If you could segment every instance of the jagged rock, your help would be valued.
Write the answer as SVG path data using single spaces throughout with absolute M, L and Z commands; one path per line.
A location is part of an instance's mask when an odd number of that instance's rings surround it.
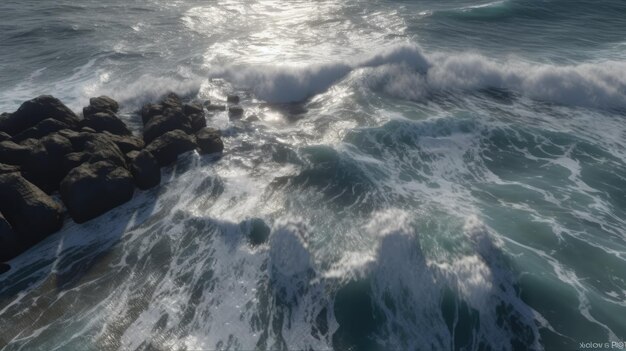
M 171 164 L 177 159 L 178 155 L 195 149 L 196 145 L 195 141 L 193 137 L 180 130 L 175 130 L 166 133 L 157 138 L 149 144 L 147 145 L 146 149 L 154 155 L 161 167 Z
M 19 166 L 12 165 L 8 165 L 0 163 L 0 174 L 11 173 L 19 173 L 21 169 Z
M 235 95 L 228 95 L 227 98 L 227 102 L 229 103 L 238 104 L 240 100 L 239 96 Z
M 15 112 L 8 114 L 3 114 L 0 118 L 0 131 L 4 132 L 10 135 L 15 135 L 29 128 L 34 126 L 45 119 L 52 118 L 60 121 L 72 127 L 78 126 L 79 118 L 66 106 L 60 100 L 48 95 L 43 95 L 25 102 Z
M 29 181 L 37 186 L 45 192 L 49 194 L 59 189 L 59 183 L 67 173 L 67 169 L 63 167 L 64 159 L 66 155 L 73 152 L 73 148 L 71 142 L 66 138 L 56 133 L 45 137 L 39 141 L 34 141 L 30 148 L 30 153 L 27 159 L 22 166 L 22 172 L 24 177 Z
M 182 111 L 169 109 L 171 110 L 166 110 L 164 115 L 155 116 L 145 125 L 143 135 L 144 142 L 147 144 L 153 140 L 167 132 L 179 129 L 187 133 L 192 132 L 191 122 L 190 118 L 184 115 Z
M 226 111 L 226 106 L 224 105 L 219 105 L 207 104 L 209 105 L 205 105 L 206 109 L 211 112 L 214 111 Z
M 47 118 L 37 124 L 33 127 L 27 129 L 18 134 L 13 137 L 13 141 L 18 142 L 28 139 L 39 139 L 50 134 L 57 132 L 64 129 L 68 129 L 71 127 L 69 125 L 61 121 L 51 118 Z
M 133 136 L 122 136 L 113 134 L 105 131 L 105 132 L 101 133 L 115 143 L 118 147 L 123 153 L 127 153 L 136 150 L 140 150 L 144 148 L 145 144 L 143 140 L 137 137 Z
M 196 133 L 196 142 L 199 148 L 201 154 L 221 153 L 223 151 L 224 147 L 223 141 L 221 139 L 221 133 L 219 130 L 212 128 L 203 128 Z
M 11 141 L 4 141 L 0 143 L 0 163 L 12 165 L 21 165 L 25 161 L 29 154 L 29 149 L 26 147 L 15 143 Z
M 84 126 L 80 129 L 81 132 L 90 133 L 95 133 L 98 132 L 94 129 L 90 127 Z
M 229 118 L 232 119 L 238 119 L 242 117 L 244 112 L 243 108 L 242 108 L 238 106 L 233 106 L 229 108 Z
M 85 163 L 71 170 L 63 180 L 60 189 L 61 197 L 66 206 L 71 217 L 78 223 L 82 223 L 99 216 L 120 205 L 130 200 L 135 192 L 131 173 L 124 168 L 107 161 L 101 161 L 94 163 Z
M 200 114 L 194 114 L 189 116 L 191 119 L 191 128 L 192 132 L 196 132 L 203 128 L 207 126 L 207 122 L 204 116 L 204 113 Z
M 203 108 L 201 104 L 197 103 L 187 103 L 183 105 L 183 111 L 186 115 L 203 114 Z
M 18 236 L 18 240 L 20 247 L 28 247 L 33 245 L 52 233 L 56 232 L 61 228 L 63 221 L 62 210 L 61 206 L 41 190 L 17 173 L 2 174 L 0 177 L 0 211 L 4 216 Z M 19 254 L 21 252 L 16 252 L 15 255 Z
M 159 104 L 147 104 L 142 107 L 141 113 L 142 121 L 144 125 L 148 123 L 152 118 L 158 115 L 162 115 L 164 110 L 163 106 Z
M 170 93 L 165 96 L 161 102 L 161 104 L 164 108 L 181 109 L 182 111 L 183 104 L 179 96 L 174 93 Z
M 259 117 L 255 115 L 253 115 L 246 118 L 247 123 L 248 122 L 255 122 L 260 121 Z
M 161 176 L 160 168 L 156 158 L 148 150 L 144 150 L 140 152 L 133 151 L 134 155 L 128 155 L 131 159 L 130 166 L 135 183 L 137 187 L 143 190 L 147 190 L 160 184 Z
M 97 132 L 107 131 L 113 134 L 120 135 L 132 135 L 131 131 L 128 128 L 124 122 L 112 112 L 100 112 L 93 114 L 86 117 L 81 122 L 81 126 L 91 128 Z
M 102 96 L 98 97 L 90 98 L 90 105 L 84 108 L 83 109 L 83 116 L 86 117 L 101 112 L 105 112 L 109 111 L 113 113 L 117 113 L 119 109 L 119 106 L 117 102 L 111 98 L 107 96 Z
M 12 138 L 9 134 L 2 132 L 0 132 L 0 142 L 10 140 L 12 140 Z

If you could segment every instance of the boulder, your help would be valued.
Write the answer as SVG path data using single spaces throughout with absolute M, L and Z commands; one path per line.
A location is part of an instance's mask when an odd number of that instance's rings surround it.
M 115 113 L 119 111 L 119 106 L 117 102 L 111 98 L 107 96 L 101 96 L 99 97 L 95 97 L 90 99 L 90 105 L 84 108 L 83 109 L 83 116 L 85 117 L 93 115 L 100 112 L 110 112 Z
M 5 141 L 12 140 L 12 138 L 9 134 L 2 132 L 0 132 L 0 142 Z
M 29 149 L 25 146 L 17 144 L 11 141 L 4 141 L 0 143 L 0 163 L 11 165 L 21 165 L 25 161 L 29 154 Z
M 221 132 L 216 129 L 207 127 L 202 129 L 196 133 L 196 142 L 201 154 L 221 153 L 223 151 L 224 147 L 223 143 L 221 139 Z
M 183 111 L 186 115 L 203 114 L 203 108 L 201 104 L 197 103 L 187 103 L 183 105 Z
M 203 128 L 207 126 L 207 122 L 204 116 L 204 113 L 200 114 L 195 114 L 188 116 L 191 120 L 191 128 L 192 132 L 196 132 Z
M 3 274 L 10 271 L 11 269 L 10 265 L 5 263 L 0 263 L 0 274 Z
M 85 163 L 71 170 L 63 180 L 60 189 L 61 197 L 67 208 L 70 215 L 76 223 L 82 223 L 97 217 L 130 200 L 134 192 L 134 186 L 132 176 L 128 170 L 108 161 L 101 161 L 94 163 Z
M 229 118 L 232 119 L 238 119 L 242 117 L 244 112 L 243 108 L 238 106 L 233 106 L 229 108 Z
M 39 141 L 34 142 L 30 149 L 30 153 L 27 159 L 22 166 L 22 172 L 24 177 L 44 191 L 49 194 L 59 189 L 60 182 L 64 177 L 68 171 L 64 166 L 64 160 L 66 155 L 73 152 L 72 143 L 66 138 L 56 133 L 45 137 Z
M 69 138 L 75 151 L 84 153 L 86 156 L 85 162 L 89 162 L 93 163 L 105 160 L 110 161 L 117 165 L 125 168 L 127 167 L 124 154 L 114 141 L 109 134 L 103 133 L 80 133 Z
M 133 136 L 124 136 L 112 134 L 106 131 L 101 133 L 117 145 L 120 150 L 124 153 L 128 153 L 132 151 L 144 149 L 145 144 L 143 140 L 137 137 Z
M 0 174 L 11 173 L 16 173 L 20 172 L 21 168 L 18 166 L 12 165 L 8 165 L 0 163 Z
M 142 107 L 141 113 L 142 121 L 144 125 L 149 122 L 152 118 L 158 115 L 162 115 L 164 110 L 163 106 L 159 104 L 147 104 Z
M 196 147 L 195 138 L 180 130 L 175 130 L 166 133 L 157 138 L 149 144 L 147 145 L 146 149 L 154 155 L 161 167 L 168 165 L 176 161 L 178 155 L 195 149 Z
M 227 98 L 227 102 L 229 103 L 238 104 L 240 100 L 239 96 L 235 95 L 228 95 Z
M 160 168 L 156 158 L 147 150 L 144 150 L 140 152 L 133 151 L 134 154 L 128 156 L 131 160 L 130 167 L 133 178 L 138 188 L 145 190 L 152 188 L 160 184 L 161 176 Z
M 184 115 L 182 111 L 169 109 L 165 111 L 163 115 L 154 116 L 144 127 L 143 138 L 145 143 L 149 143 L 153 140 L 167 132 L 179 129 L 187 133 L 192 132 L 191 122 L 190 118 Z
M 120 135 L 132 135 L 131 131 L 128 128 L 124 122 L 117 116 L 114 113 L 106 111 L 108 112 L 99 112 L 86 116 L 81 122 L 81 126 L 91 128 L 97 132 L 102 132 L 107 131 L 113 134 Z
M 31 246 L 44 238 L 50 234 L 59 230 L 63 224 L 62 207 L 44 192 L 17 173 L 1 174 L 0 177 L 0 210 L 13 229 L 19 236 L 19 242 L 25 246 Z
M 162 99 L 161 104 L 164 108 L 178 109 L 182 110 L 183 104 L 180 98 L 177 94 L 173 93 L 169 93 Z
M 60 121 L 72 127 L 78 126 L 79 118 L 66 106 L 60 100 L 48 95 L 43 95 L 25 102 L 13 113 L 0 115 L 0 131 L 4 132 L 10 135 L 15 135 L 27 129 L 36 125 L 45 119 L 52 118 Z
M 27 129 L 18 134 L 13 137 L 13 141 L 18 142 L 18 143 L 24 140 L 32 138 L 33 139 L 39 139 L 46 136 L 64 129 L 68 129 L 71 127 L 63 122 L 52 118 L 48 118 L 38 123 L 38 124 L 33 127 Z
M 226 106 L 224 105 L 218 105 L 210 104 L 205 106 L 207 110 L 211 112 L 216 111 L 226 111 Z

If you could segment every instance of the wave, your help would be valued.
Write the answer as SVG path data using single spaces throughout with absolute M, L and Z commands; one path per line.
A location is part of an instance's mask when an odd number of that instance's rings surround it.
M 421 101 L 426 100 L 436 94 L 454 94 L 494 89 L 500 90 L 542 101 L 574 106 L 606 108 L 626 108 L 626 61 L 609 61 L 571 65 L 560 65 L 531 63 L 515 58 L 499 60 L 475 53 L 464 52 L 451 54 L 438 52 L 427 54 L 416 44 L 402 44 L 363 59 L 299 67 L 279 66 L 227 67 L 212 72 L 212 76 L 224 78 L 241 88 L 250 89 L 259 98 L 268 102 L 279 103 L 299 102 L 326 91 L 332 86 L 349 77 L 353 72 L 362 70 L 364 74 L 359 75 L 359 81 L 374 90 L 380 90 L 395 97 Z

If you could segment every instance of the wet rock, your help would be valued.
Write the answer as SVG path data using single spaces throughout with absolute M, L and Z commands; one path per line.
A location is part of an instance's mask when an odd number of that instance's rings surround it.
M 18 166 L 12 165 L 8 165 L 0 163 L 0 174 L 11 173 L 16 173 L 20 172 L 21 168 Z
M 40 122 L 35 126 L 25 130 L 18 134 L 13 137 L 13 141 L 18 142 L 18 143 L 24 140 L 32 138 L 35 139 L 39 139 L 53 133 L 57 132 L 61 130 L 70 128 L 70 126 L 63 122 L 52 118 L 48 118 Z
M 9 134 L 2 132 L 0 132 L 0 142 L 5 141 L 12 140 L 12 138 Z
M 83 109 L 83 116 L 85 117 L 93 115 L 100 112 L 108 112 L 117 113 L 119 109 L 119 106 L 117 102 L 111 98 L 107 96 L 102 96 L 98 97 L 90 98 L 90 105 Z
M 142 107 L 141 113 L 142 121 L 144 125 L 148 123 L 152 118 L 158 115 L 162 115 L 164 110 L 163 106 L 159 104 L 147 104 Z
M 63 221 L 61 206 L 54 201 L 51 197 L 17 173 L 1 174 L 0 177 L 0 211 L 4 216 L 13 229 L 19 236 L 19 243 L 26 247 L 34 244 L 41 240 L 50 234 L 57 231 L 61 228 Z
M 182 110 L 183 105 L 182 101 L 178 95 L 174 93 L 169 93 L 162 99 L 161 104 L 164 108 L 178 109 Z
M 184 115 L 182 111 L 174 110 L 166 110 L 164 115 L 155 116 L 145 125 L 143 135 L 144 142 L 147 144 L 158 137 L 170 131 L 177 130 L 181 130 L 189 134 L 192 130 L 190 118 Z
M 4 141 L 0 143 L 0 163 L 11 165 L 21 165 L 25 161 L 29 154 L 29 149 L 22 145 L 17 144 L 11 141 Z
M 10 135 L 16 135 L 23 131 L 36 125 L 47 118 L 52 118 L 62 122 L 72 127 L 78 126 L 79 118 L 66 106 L 59 100 L 49 95 L 43 95 L 25 102 L 15 112 L 8 114 L 4 114 L 0 116 L 0 131 L 4 132 Z
M 120 150 L 124 153 L 127 153 L 136 150 L 140 150 L 144 148 L 145 144 L 143 140 L 137 137 L 133 136 L 123 136 L 112 134 L 108 132 L 101 133 L 108 138 L 117 145 Z
M 133 178 L 128 170 L 108 161 L 102 161 L 94 163 L 85 163 L 71 170 L 63 180 L 60 189 L 61 197 L 66 206 L 71 217 L 78 223 L 82 223 L 97 217 L 130 200 L 134 192 Z
M 202 114 L 203 112 L 203 108 L 201 104 L 197 103 L 187 103 L 183 105 L 183 112 L 187 115 Z
M 111 112 L 98 112 L 91 115 L 86 116 L 81 122 L 81 126 L 90 128 L 97 132 L 102 132 L 107 131 L 113 134 L 118 135 L 132 135 L 131 131 L 128 128 L 124 122 L 117 116 Z
M 212 128 L 203 128 L 196 133 L 196 142 L 199 148 L 201 154 L 221 153 L 224 149 L 224 145 L 221 138 L 221 133 L 219 130 Z
M 161 167 L 171 164 L 177 159 L 178 155 L 195 149 L 196 147 L 195 138 L 180 130 L 175 130 L 166 133 L 157 138 L 148 145 L 147 145 L 146 149 L 156 157 L 157 161 Z
M 253 115 L 246 118 L 247 123 L 248 122 L 256 122 L 261 120 L 255 115 Z
M 3 274 L 9 272 L 11 268 L 10 265 L 9 265 L 5 263 L 0 263 L 0 274 Z
M 160 168 L 156 158 L 148 150 L 144 150 L 140 152 L 133 151 L 134 155 L 128 155 L 131 160 L 130 167 L 133 178 L 138 188 L 145 190 L 152 188 L 160 184 L 161 176 Z
M 210 104 L 209 105 L 205 105 L 205 106 L 207 110 L 212 112 L 213 111 L 226 111 L 226 106 L 224 105 L 220 105 L 214 104 L 216 105 Z
M 191 128 L 192 132 L 196 132 L 203 128 L 207 126 L 207 122 L 205 116 L 204 118 L 204 113 L 200 114 L 194 114 L 189 116 L 191 120 Z
M 235 95 L 228 95 L 227 98 L 227 102 L 229 103 L 238 104 L 240 100 L 239 96 Z
M 268 240 L 271 230 L 269 226 L 261 219 L 257 218 L 252 218 L 241 223 L 240 225 L 242 232 L 246 234 L 251 245 L 256 246 L 264 243 Z
M 22 172 L 24 177 L 29 181 L 37 186 L 45 192 L 49 194 L 57 190 L 60 182 L 66 174 L 67 171 L 63 164 L 65 156 L 73 151 L 71 142 L 66 138 L 58 134 L 51 134 L 38 141 L 29 142 L 35 139 L 28 139 L 30 146 L 30 153 L 27 159 L 22 166 Z
M 229 108 L 229 118 L 232 119 L 238 119 L 242 117 L 244 112 L 243 108 L 238 106 L 233 106 Z

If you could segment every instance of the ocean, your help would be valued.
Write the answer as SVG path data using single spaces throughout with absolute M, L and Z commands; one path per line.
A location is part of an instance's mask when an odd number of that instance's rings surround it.
M 163 171 L 162 185 L 149 191 L 137 191 L 130 202 L 82 225 L 67 219 L 63 229 L 9 263 L 13 269 L 0 276 L 0 350 L 573 350 L 589 348 L 623 349 L 626 336 L 626 6 L 625 0 L 378 1 L 166 0 L 4 0 L 0 2 L 0 112 L 13 112 L 22 102 L 44 93 L 56 96 L 77 112 L 89 103 L 89 97 L 107 95 L 120 102 L 120 116 L 137 133 L 141 132 L 140 106 L 173 91 L 188 100 L 224 102 L 227 94 L 238 94 L 245 112 L 243 120 L 231 121 L 226 111 L 208 114 L 208 125 L 221 129 L 226 150 L 220 160 L 190 152 Z M 252 246 L 247 237 L 264 224 L 271 230 L 268 243 Z

